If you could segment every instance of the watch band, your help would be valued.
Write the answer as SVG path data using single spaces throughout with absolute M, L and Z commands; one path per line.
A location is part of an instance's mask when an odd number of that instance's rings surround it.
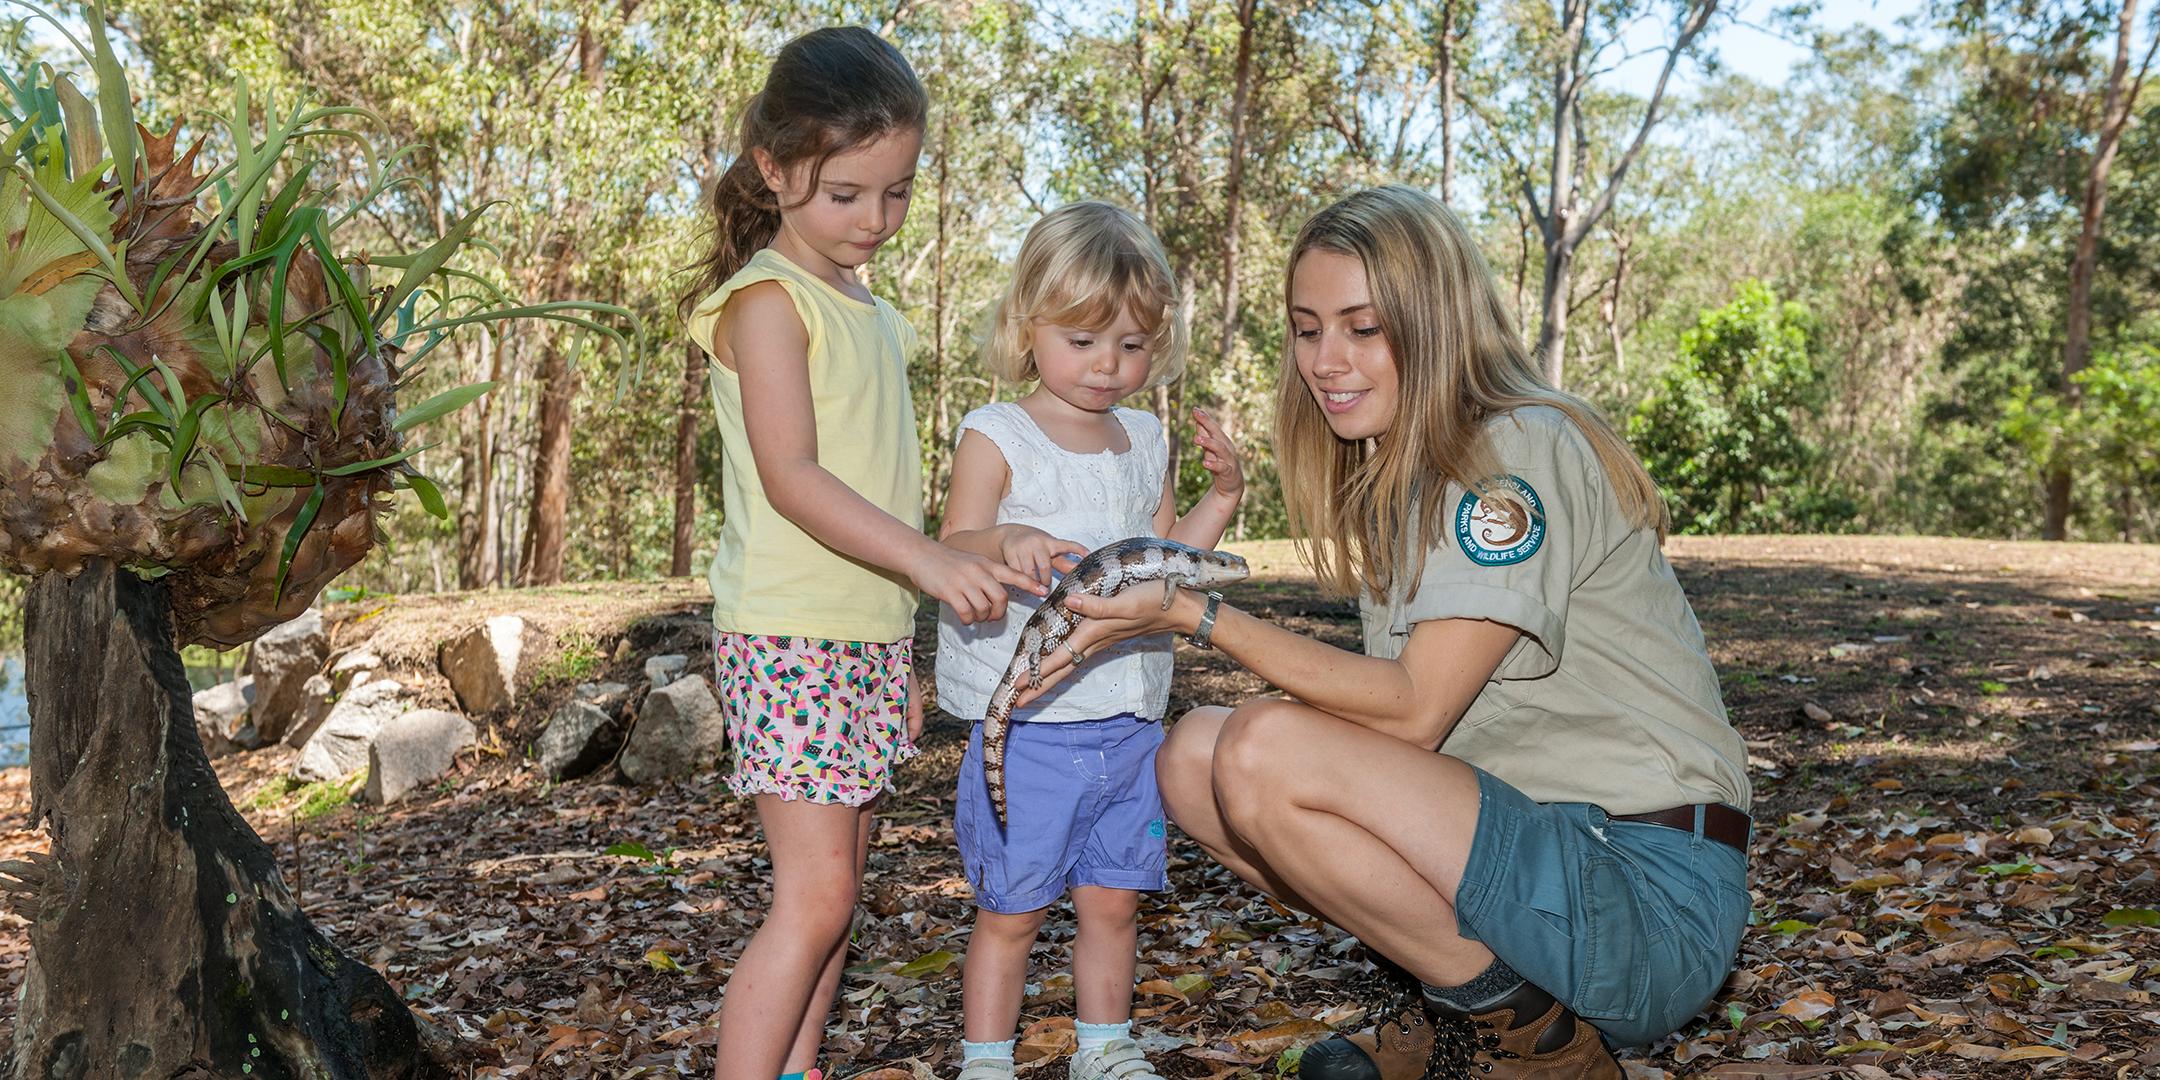
M 1221 593 L 1212 591 L 1206 594 L 1207 598 L 1203 614 L 1194 631 L 1186 640 L 1195 647 L 1202 649 L 1212 649 L 1211 637 L 1220 604 L 1223 598 Z

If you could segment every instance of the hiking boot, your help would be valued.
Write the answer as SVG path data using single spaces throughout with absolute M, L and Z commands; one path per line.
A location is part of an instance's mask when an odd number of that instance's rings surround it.
M 1449 1052 L 1464 1044 L 1460 1036 L 1444 1039 L 1422 1005 L 1412 1005 L 1393 1017 L 1384 1019 L 1374 1030 L 1350 1036 L 1338 1035 L 1305 1048 L 1298 1062 L 1299 1080 L 1448 1080 L 1467 1075 L 1461 1068 L 1448 1068 L 1452 1057 L 1458 1065 L 1461 1054 Z
M 1433 1004 L 1425 1016 L 1401 1015 L 1370 1033 L 1330 1039 L 1308 1048 L 1299 1062 L 1300 1080 L 1437 1080 L 1460 1077 L 1536 1080 L 1619 1080 L 1624 1074 L 1593 1026 L 1580 1020 L 1545 992 L 1527 983 L 1485 1012 L 1470 1014 Z
M 1484 1013 L 1470 1014 L 1435 1006 L 1435 1020 L 1450 1019 L 1468 1024 L 1472 1034 L 1472 1069 L 1478 1078 L 1536 1078 L 1540 1080 L 1622 1080 L 1623 1071 L 1594 1026 L 1578 1018 L 1549 994 L 1527 982 Z
M 1468 1057 L 1473 1036 L 1469 1024 L 1451 1019 L 1436 1023 L 1416 978 L 1370 949 L 1366 957 L 1376 965 L 1374 975 L 1357 978 L 1353 991 L 1375 1022 L 1373 1030 L 1350 1036 L 1338 1035 L 1306 1048 L 1298 1061 L 1299 1080 L 1453 1080 L 1469 1076 Z

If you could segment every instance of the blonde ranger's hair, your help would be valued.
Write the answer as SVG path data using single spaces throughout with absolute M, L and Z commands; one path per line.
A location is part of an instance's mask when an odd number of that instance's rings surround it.
M 1632 526 L 1655 525 L 1662 540 L 1669 519 L 1657 489 L 1625 442 L 1594 406 L 1549 384 L 1518 336 L 1515 321 L 1472 237 L 1449 210 L 1430 196 L 1409 187 L 1392 185 L 1355 192 L 1312 217 L 1298 233 L 1286 265 L 1285 304 L 1296 263 L 1308 251 L 1328 251 L 1361 260 L 1379 323 L 1400 378 L 1397 411 L 1384 437 L 1369 442 L 1338 439 L 1299 372 L 1292 349 L 1285 348 L 1274 426 L 1278 468 L 1289 526 L 1324 587 L 1345 595 L 1362 588 L 1384 600 L 1396 582 L 1408 581 L 1413 594 L 1429 540 L 1404 551 L 1414 513 L 1416 537 L 1439 537 L 1446 482 L 1482 493 L 1504 470 L 1484 429 L 1487 420 L 1519 407 L 1544 405 L 1564 412 L 1593 446 L 1623 514 Z
M 1085 200 L 1058 208 L 1036 222 L 1022 243 L 1008 287 L 993 310 L 984 334 L 982 355 L 986 367 L 1000 378 L 1021 383 L 1039 378 L 1032 351 L 1033 329 L 1042 323 L 1105 332 L 1123 311 L 1130 310 L 1150 340 L 1149 387 L 1175 380 L 1185 367 L 1188 333 L 1180 311 L 1179 288 L 1158 241 L 1134 213 L 1105 203 Z

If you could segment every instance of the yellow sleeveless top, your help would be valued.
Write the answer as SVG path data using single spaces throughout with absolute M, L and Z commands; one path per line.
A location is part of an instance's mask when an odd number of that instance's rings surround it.
M 808 366 L 820 465 L 873 504 L 919 529 L 922 521 L 919 442 L 907 376 L 907 359 L 916 338 L 906 319 L 882 299 L 866 302 L 845 294 L 768 247 L 695 307 L 686 325 L 690 337 L 712 357 L 717 320 L 731 294 L 754 283 L 776 281 L 787 291 L 808 334 Z M 889 643 L 911 638 L 918 599 L 909 579 L 843 555 L 805 533 L 773 507 L 761 486 L 743 421 L 743 402 L 738 373 L 709 360 L 709 379 L 724 449 L 722 535 L 708 573 L 716 629 L 740 633 L 806 636 L 846 641 Z

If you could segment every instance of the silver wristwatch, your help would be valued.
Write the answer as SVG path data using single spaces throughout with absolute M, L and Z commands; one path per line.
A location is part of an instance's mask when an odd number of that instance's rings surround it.
M 1211 635 L 1217 616 L 1219 605 L 1223 598 L 1221 593 L 1212 591 L 1206 594 L 1207 599 L 1203 614 L 1192 634 L 1187 637 L 1188 642 L 1198 649 L 1212 649 Z

